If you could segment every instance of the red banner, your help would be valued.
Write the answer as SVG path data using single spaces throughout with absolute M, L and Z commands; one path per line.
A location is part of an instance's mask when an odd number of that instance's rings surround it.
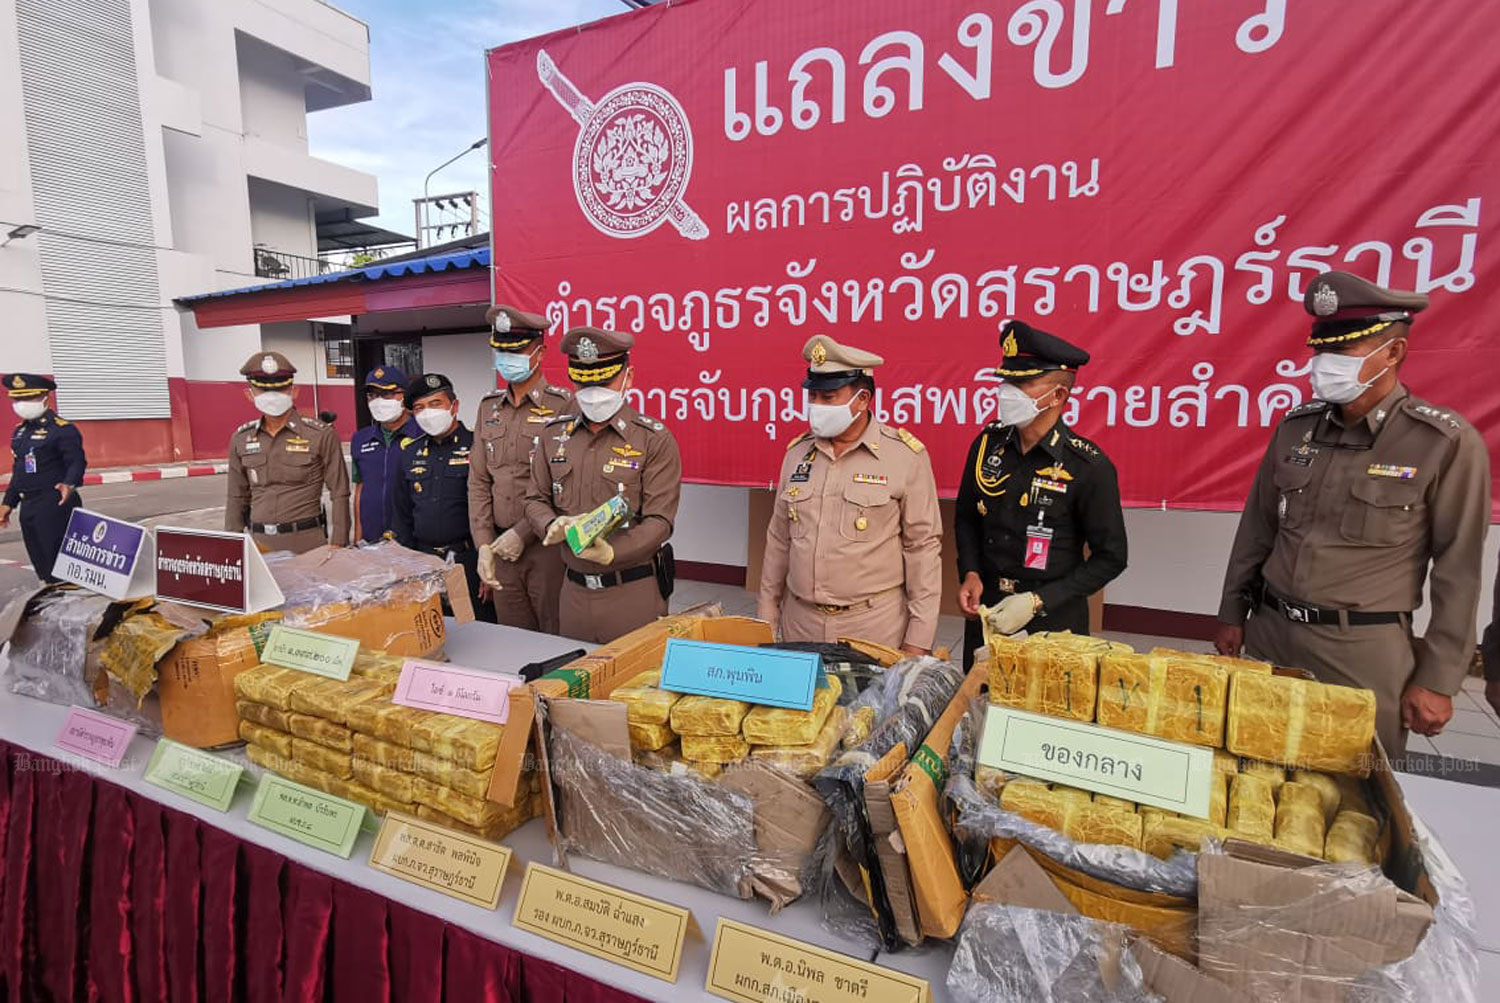
M 1013 316 L 1082 344 L 1093 353 L 1065 418 L 1116 459 L 1127 505 L 1238 508 L 1275 422 L 1309 395 L 1302 294 L 1312 275 L 1336 267 L 1433 297 L 1416 326 L 1404 379 L 1415 391 L 1500 437 L 1500 348 L 1495 347 L 1497 187 L 1500 183 L 1500 69 L 1489 49 L 1500 34 L 1500 5 L 1456 0 L 1049 0 L 802 3 L 791 0 L 685 0 L 490 51 L 488 60 L 497 297 L 570 326 L 590 323 L 636 334 L 634 405 L 668 423 L 682 444 L 689 480 L 762 486 L 774 479 L 786 441 L 803 430 L 800 346 L 817 332 L 884 354 L 876 413 L 928 443 L 942 492 L 953 494 L 973 431 L 993 409 L 998 325 Z

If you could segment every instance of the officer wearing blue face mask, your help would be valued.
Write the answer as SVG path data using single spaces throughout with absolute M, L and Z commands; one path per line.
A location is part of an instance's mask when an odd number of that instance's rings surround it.
M 1413 396 L 1399 379 L 1414 316 L 1428 306 L 1427 295 L 1386 289 L 1350 273 L 1328 272 L 1311 282 L 1303 303 L 1314 324 L 1306 344 L 1315 352 L 1309 372 L 1316 401 L 1290 411 L 1278 427 L 1251 486 L 1226 571 L 1215 646 L 1224 654 L 1248 653 L 1279 665 L 1309 669 L 1323 681 L 1371 689 L 1377 696 L 1377 734 L 1391 756 L 1404 752 L 1407 730 L 1435 736 L 1452 717 L 1452 699 L 1473 660 L 1483 545 L 1490 515 L 1489 457 L 1479 433 L 1458 414 Z M 1422 603 L 1425 582 L 1430 582 L 1431 616 L 1424 637 L 1413 637 L 1412 612 Z
M 373 422 L 355 433 L 350 446 L 352 466 L 351 479 L 354 490 L 354 531 L 356 540 L 375 543 L 393 530 L 393 502 L 401 438 L 416 438 L 423 433 L 406 408 L 404 398 L 409 380 L 402 370 L 391 366 L 380 366 L 368 372 L 365 383 L 365 397 Z
M 477 573 L 492 594 L 495 616 L 500 624 L 549 633 L 558 632 L 558 601 L 565 571 L 557 548 L 544 546 L 525 515 L 525 500 L 531 477 L 531 458 L 548 423 L 572 405 L 571 391 L 548 383 L 540 367 L 549 323 L 545 317 L 498 304 L 487 312 L 494 366 L 501 387 L 481 400 L 475 423 L 474 456 L 469 468 L 468 495 L 470 530 L 477 549 Z
M 1009 634 L 1025 629 L 1089 633 L 1089 597 L 1125 571 L 1128 549 L 1116 469 L 1099 447 L 1070 429 L 1061 419 L 1077 370 L 1091 360 L 1088 352 L 1021 321 L 1008 321 L 1001 332 L 1002 362 L 995 372 L 1001 379 L 997 419 L 984 427 L 967 454 L 955 507 L 955 531 L 960 582 L 959 605 L 967 618 L 963 666 L 969 667 L 982 640 L 979 605 L 993 606 L 987 619 L 998 633 Z
M 59 417 L 49 406 L 49 394 L 56 389 L 53 381 L 45 376 L 15 373 L 4 380 L 15 412 L 21 420 L 12 434 L 13 465 L 11 479 L 0 505 L 0 528 L 8 527 L 11 512 L 19 503 L 22 538 L 35 574 L 44 581 L 56 581 L 51 573 L 73 509 L 81 503 L 77 491 L 83 480 L 86 466 L 82 437 L 77 426 Z

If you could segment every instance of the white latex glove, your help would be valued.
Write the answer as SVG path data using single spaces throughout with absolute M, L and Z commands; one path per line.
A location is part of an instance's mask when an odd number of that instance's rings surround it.
M 513 529 L 507 529 L 491 546 L 496 557 L 508 562 L 515 562 L 523 555 L 525 544 L 520 535 Z
M 601 538 L 596 540 L 576 555 L 580 558 L 602 565 L 611 565 L 614 560 L 614 550 L 607 540 Z
M 476 570 L 478 576 L 484 584 L 497 591 L 502 588 L 495 573 L 495 543 L 483 544 L 478 547 Z
M 1036 594 L 1028 592 L 1009 596 L 987 614 L 987 621 L 992 630 L 1000 634 L 1011 635 L 1024 628 L 1033 618 L 1040 607 L 1040 603 Z
M 549 524 L 543 538 L 543 544 L 547 546 L 555 545 L 564 541 L 567 528 L 579 520 L 578 516 L 559 516 Z

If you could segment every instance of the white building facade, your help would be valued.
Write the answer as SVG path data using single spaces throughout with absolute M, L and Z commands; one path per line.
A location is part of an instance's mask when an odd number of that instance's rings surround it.
M 41 231 L 0 247 L 0 370 L 50 373 L 59 383 L 59 411 L 82 425 L 93 467 L 224 456 L 229 432 L 249 415 L 237 369 L 256 349 L 277 349 L 297 364 L 303 410 L 339 410 L 342 426 L 353 417 L 353 388 L 340 326 L 305 321 L 200 330 L 172 301 L 182 296 L 316 273 L 319 228 L 376 214 L 376 178 L 308 154 L 307 115 L 370 98 L 368 29 L 362 22 L 319 0 L 0 0 L 0 239 L 17 226 L 40 225 Z

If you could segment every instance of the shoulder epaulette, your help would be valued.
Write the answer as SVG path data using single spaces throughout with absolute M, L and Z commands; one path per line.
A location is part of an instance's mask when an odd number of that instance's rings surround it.
M 69 426 L 71 422 L 56 416 L 54 416 L 52 420 L 56 426 L 61 427 Z
M 1327 411 L 1332 405 L 1328 402 L 1320 400 L 1314 400 L 1288 410 L 1282 420 L 1286 420 L 1316 414 L 1321 414 Z
M 662 422 L 643 414 L 637 414 L 634 419 L 635 423 L 654 431 L 660 432 L 665 428 Z
M 310 428 L 319 429 L 329 427 L 319 419 L 303 416 L 299 416 L 300 422 Z
M 895 430 L 896 437 L 915 453 L 921 453 L 925 448 L 922 442 L 903 427 Z
M 1092 461 L 1103 454 L 1095 444 L 1079 436 L 1069 434 L 1067 441 L 1069 446 L 1077 453 Z
M 236 433 L 248 431 L 256 427 L 259 423 L 259 419 L 252 419 L 252 420 L 245 422 L 236 429 Z
M 1414 417 L 1436 428 L 1451 437 L 1464 429 L 1467 423 L 1462 417 L 1450 410 L 1437 407 L 1415 398 L 1408 397 L 1401 408 Z
M 565 413 L 552 416 L 547 419 L 545 424 L 549 426 L 562 422 L 576 419 L 576 415 L 569 413 Z
M 568 399 L 572 396 L 569 391 L 561 387 L 548 384 L 544 386 L 544 392 L 550 393 L 554 395 Z
M 789 451 L 798 444 L 812 438 L 812 432 L 806 431 L 792 439 L 787 445 L 786 450 Z

